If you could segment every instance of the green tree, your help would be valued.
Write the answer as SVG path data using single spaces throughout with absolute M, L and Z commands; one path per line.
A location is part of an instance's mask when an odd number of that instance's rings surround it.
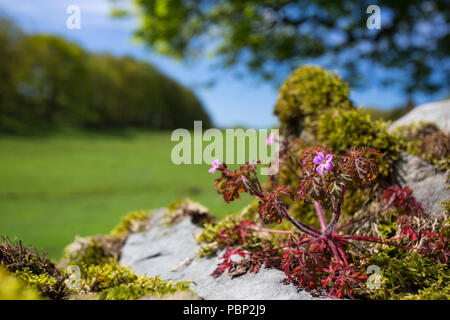
M 112 128 L 139 127 L 157 129 L 191 128 L 195 120 L 203 120 L 204 127 L 211 127 L 211 122 L 201 103 L 192 91 L 157 70 L 156 66 L 128 57 L 117 57 L 107 54 L 97 54 L 89 53 L 76 44 L 59 37 L 50 35 L 25 35 L 10 20 L 0 19 L 0 131 L 11 133 L 32 133 L 61 126 L 73 126 L 95 128 Z
M 59 37 L 48 35 L 29 35 L 23 49 L 27 55 L 24 62 L 26 68 L 21 78 L 21 89 L 23 93 L 29 96 L 34 106 L 35 116 L 47 123 L 62 123 L 78 124 L 83 122 L 87 112 L 87 104 L 90 88 L 87 76 L 88 71 L 85 62 L 87 55 L 82 48 Z
M 20 76 L 23 57 L 21 47 L 23 46 L 24 36 L 20 30 L 14 26 L 12 22 L 4 19 L 0 19 L 0 127 L 3 131 L 10 132 L 24 131 L 22 120 L 29 117 L 25 108 L 17 108 L 16 105 L 19 104 L 25 107 L 25 101 L 16 89 L 19 85 Z
M 408 92 L 424 91 L 429 92 L 448 87 L 450 82 L 449 69 L 449 29 L 450 13 L 448 0 L 413 1 L 384 0 L 344 1 L 318 0 L 297 1 L 289 0 L 226 0 L 222 1 L 208 0 L 134 0 L 141 22 L 135 34 L 158 52 L 178 58 L 189 58 L 205 52 L 211 53 L 219 58 L 224 66 L 238 66 L 243 65 L 267 78 L 276 77 L 281 80 L 292 70 L 305 62 L 318 61 L 330 61 L 325 67 L 334 69 L 339 67 L 345 78 L 355 84 L 362 79 L 366 68 L 374 65 L 399 69 L 406 74 L 399 79 L 398 73 L 392 72 L 386 74 L 382 80 L 385 84 L 395 82 Z M 365 26 L 369 15 L 366 11 L 369 5 L 379 5 L 381 9 L 381 30 L 370 30 Z M 110 0 L 116 3 L 114 13 L 119 16 L 125 15 L 127 10 L 121 10 L 120 0 Z

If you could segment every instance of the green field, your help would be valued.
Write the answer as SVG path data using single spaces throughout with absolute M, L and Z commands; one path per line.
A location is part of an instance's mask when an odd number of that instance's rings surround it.
M 42 137 L 0 137 L 0 235 L 6 235 L 13 239 L 20 239 L 26 244 L 31 244 L 39 249 L 44 249 L 51 258 L 59 258 L 64 246 L 73 241 L 75 235 L 84 236 L 109 232 L 124 214 L 134 210 L 159 208 L 167 205 L 174 200 L 187 197 L 200 202 L 210 209 L 218 217 L 230 212 L 236 212 L 249 203 L 249 198 L 227 205 L 215 192 L 213 186 L 213 176 L 207 172 L 209 165 L 174 165 L 170 160 L 171 150 L 175 143 L 170 141 L 170 132 L 126 132 L 106 134 L 79 132 L 71 132 Z

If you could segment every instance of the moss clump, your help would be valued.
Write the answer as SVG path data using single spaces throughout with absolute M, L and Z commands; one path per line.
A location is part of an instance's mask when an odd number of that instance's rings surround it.
M 77 237 L 74 242 L 67 246 L 64 250 L 62 261 L 60 265 L 61 269 L 71 265 L 103 265 L 109 263 L 117 258 L 117 254 L 112 254 L 107 251 L 100 237 L 89 237 L 83 238 Z
M 398 152 L 402 149 L 404 144 L 401 139 L 388 132 L 388 124 L 382 120 L 372 121 L 369 115 L 364 114 L 361 110 L 347 110 L 331 109 L 320 115 L 318 125 L 318 139 L 321 144 L 332 147 L 335 153 L 339 153 L 347 149 L 354 147 L 362 147 L 364 146 L 378 149 L 383 155 L 379 162 L 380 172 L 385 176 L 389 175 L 389 170 L 394 160 L 398 159 Z
M 57 299 L 61 298 L 66 295 L 65 289 L 65 285 L 62 285 L 62 278 L 56 278 L 46 273 L 38 274 L 33 273 L 29 268 L 25 268 L 21 270 L 17 270 L 14 274 L 16 277 L 22 280 L 31 287 L 38 290 L 44 296 L 48 297 L 52 299 Z
M 163 280 L 158 277 L 149 278 L 145 276 L 134 274 L 129 267 L 121 266 L 116 261 L 103 265 L 81 265 L 81 287 L 84 292 L 99 294 L 99 299 L 115 300 L 119 299 L 132 300 L 151 294 L 160 296 L 167 293 L 173 293 L 177 291 L 190 291 L 189 287 L 192 282 L 188 281 L 174 283 Z
M 36 289 L 40 290 L 43 296 L 53 299 L 61 299 L 66 295 L 65 278 L 56 267 L 55 264 L 48 259 L 40 255 L 36 249 L 31 249 L 23 246 L 21 242 L 14 243 L 5 238 L 4 237 L 0 245 L 0 265 L 2 265 L 10 272 L 14 274 Z
M 378 266 L 381 270 L 381 285 L 380 289 L 373 289 L 370 293 L 370 298 L 381 299 L 449 299 L 450 275 L 448 265 L 441 264 L 437 264 L 428 258 L 422 256 L 417 252 L 408 251 L 396 248 L 388 248 L 370 257 L 367 261 L 367 266 L 372 265 Z
M 146 295 L 155 295 L 160 296 L 164 294 L 188 290 L 191 282 L 187 281 L 183 282 L 175 283 L 165 281 L 157 277 L 149 278 L 145 276 L 137 275 L 128 267 L 124 266 L 118 264 L 119 253 L 125 241 L 130 233 L 139 232 L 143 231 L 149 227 L 149 220 L 151 213 L 144 211 L 138 211 L 127 215 L 123 218 L 118 226 L 114 228 L 110 235 L 81 238 L 77 237 L 73 243 L 66 247 L 62 263 L 63 268 L 73 264 L 80 268 L 80 289 L 71 289 L 75 296 L 94 296 L 100 299 L 114 300 L 118 299 L 129 300 L 137 299 Z
M 172 294 L 176 292 L 187 291 L 192 291 L 188 288 L 192 282 L 186 281 L 174 283 L 170 281 L 168 282 L 157 277 L 151 278 L 144 278 L 135 283 L 125 284 L 102 291 L 99 296 L 99 300 L 134 300 L 149 295 L 155 295 L 160 297 L 166 294 Z
M 218 236 L 222 236 L 225 230 L 233 230 L 242 220 L 241 218 L 230 213 L 217 223 L 206 223 L 202 232 L 197 235 L 196 238 L 197 243 L 201 244 L 200 251 L 199 249 L 198 256 L 200 257 L 213 255 L 214 254 L 221 249 L 226 247 L 227 245 L 231 246 L 235 245 L 240 244 L 240 240 L 237 233 L 232 233 L 229 239 L 220 241 Z
M 364 208 L 372 200 L 372 191 L 370 187 L 365 186 L 360 188 L 349 188 L 345 195 L 344 202 L 342 208 L 342 212 L 343 216 L 347 217 L 351 217 L 357 212 Z
M 133 273 L 129 267 L 121 266 L 116 261 L 110 262 L 112 263 L 101 265 L 80 265 L 82 284 L 82 289 L 87 292 L 98 292 L 125 284 L 133 283 L 138 277 Z
M 142 210 L 129 213 L 123 217 L 120 222 L 110 233 L 110 235 L 101 235 L 90 237 L 76 237 L 75 241 L 67 246 L 64 250 L 63 257 L 59 265 L 61 269 L 71 265 L 77 265 L 81 264 L 88 265 L 103 265 L 118 259 L 120 251 L 129 234 L 138 232 L 142 232 L 149 228 L 149 219 L 152 213 Z
M 39 300 L 43 299 L 42 297 L 36 289 L 29 286 L 23 281 L 15 277 L 6 271 L 4 267 L 0 266 L 0 300 Z
M 313 205 L 306 203 L 303 201 L 298 201 L 293 203 L 293 204 L 289 206 L 289 212 L 293 217 L 302 222 L 318 229 L 321 228 L 319 220 L 316 212 Z M 276 225 L 272 226 L 276 229 L 285 230 L 294 230 L 291 224 L 284 221 L 281 223 L 284 225 L 279 228 Z
M 22 270 L 27 268 L 32 272 L 36 274 L 47 273 L 53 276 L 58 274 L 58 271 L 54 263 L 41 254 L 34 248 L 28 248 L 23 246 L 21 241 L 14 242 L 5 237 L 4 237 L 0 243 L 0 264 L 5 266 L 9 272 L 13 273 L 18 270 Z
M 414 123 L 407 126 L 402 126 L 395 129 L 396 134 L 404 138 L 404 140 L 408 142 L 406 150 L 410 153 L 417 156 L 422 159 L 437 166 L 442 170 L 446 170 L 450 169 L 450 134 L 442 131 L 433 123 L 420 122 L 418 123 Z
M 167 210 L 164 215 L 164 223 L 167 225 L 172 225 L 177 223 L 184 219 L 184 218 L 189 217 L 193 223 L 202 227 L 207 223 L 211 223 L 215 221 L 214 217 L 210 215 L 209 210 L 205 207 L 197 202 L 187 199 L 183 200 L 177 200 L 173 202 L 169 205 Z
M 201 257 L 208 256 L 215 254 L 218 251 L 228 246 L 230 247 L 238 245 L 242 248 L 249 251 L 258 251 L 278 246 L 282 236 L 264 232 L 259 232 L 252 230 L 253 225 L 247 224 L 260 221 L 258 213 L 258 201 L 255 201 L 246 207 L 237 215 L 230 214 L 226 216 L 221 220 L 215 223 L 206 223 L 203 228 L 203 231 L 196 236 L 196 240 L 201 246 L 197 256 Z M 280 224 L 274 224 L 264 225 L 265 228 L 281 230 L 292 230 L 292 225 L 285 221 Z
M 335 74 L 316 66 L 302 66 L 294 71 L 285 81 L 280 88 L 278 100 L 275 107 L 274 114 L 278 116 L 280 121 L 281 127 L 285 134 L 290 135 L 298 135 L 303 128 L 308 128 L 313 132 L 319 115 L 329 108 L 336 108 L 349 109 L 353 107 L 349 97 L 350 90 L 347 83 Z
M 151 215 L 150 211 L 141 210 L 139 211 L 132 212 L 123 217 L 118 225 L 112 230 L 110 234 L 114 236 L 121 236 L 126 235 L 132 233 L 142 232 L 146 230 L 149 226 L 149 219 Z

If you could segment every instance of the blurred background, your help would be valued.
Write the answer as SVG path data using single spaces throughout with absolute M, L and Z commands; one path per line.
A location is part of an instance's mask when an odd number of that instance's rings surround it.
M 202 120 L 204 128 L 268 128 L 277 126 L 277 119 L 272 113 L 279 85 L 292 70 L 303 64 L 315 64 L 336 72 L 352 85 L 351 97 L 356 105 L 363 106 L 373 119 L 395 120 L 418 104 L 449 98 L 450 68 L 449 1 L 362 1 L 214 0 L 0 0 L 0 233 L 43 249 L 53 258 L 58 258 L 63 247 L 77 235 L 83 236 L 108 232 L 124 214 L 131 211 L 162 207 L 179 198 L 189 197 L 202 203 L 218 216 L 238 211 L 248 203 L 247 199 L 227 205 L 215 194 L 208 164 L 175 166 L 170 160 L 171 150 L 175 143 L 170 141 L 171 130 L 178 128 L 192 129 L 194 120 Z M 382 29 L 370 29 L 366 26 L 368 5 L 379 5 Z M 74 17 L 81 23 L 73 29 Z

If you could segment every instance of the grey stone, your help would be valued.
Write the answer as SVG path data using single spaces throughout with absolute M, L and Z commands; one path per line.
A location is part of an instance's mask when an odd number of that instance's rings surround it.
M 211 274 L 220 262 L 219 255 L 209 258 L 195 258 L 199 247 L 194 238 L 202 229 L 193 224 L 188 217 L 171 227 L 161 224 L 164 208 L 153 215 L 151 219 L 152 226 L 149 231 L 130 235 L 122 250 L 120 262 L 128 265 L 138 273 L 152 277 L 158 275 L 163 279 L 177 281 L 192 280 L 197 284 L 192 286 L 197 294 L 205 299 L 218 300 L 228 300 L 240 299 L 244 300 L 255 299 L 279 300 L 283 299 L 302 300 L 326 299 L 322 297 L 314 297 L 304 291 L 298 291 L 294 285 L 286 285 L 281 283 L 285 275 L 281 270 L 263 268 L 257 274 L 249 273 L 233 279 L 226 273 L 216 278 L 212 278 Z
M 393 129 L 399 126 L 402 126 L 420 122 L 421 121 L 434 123 L 444 131 L 446 132 L 450 132 L 450 99 L 431 103 L 424 104 L 416 107 L 405 115 L 391 124 L 390 129 Z
M 448 200 L 450 191 L 446 189 L 446 172 L 440 171 L 432 165 L 415 156 L 405 152 L 402 152 L 401 159 L 396 162 L 395 167 L 395 178 L 397 183 L 402 187 L 407 186 L 413 191 L 413 195 L 416 199 L 418 201 L 424 205 L 427 212 L 435 214 L 443 212 L 440 201 Z

